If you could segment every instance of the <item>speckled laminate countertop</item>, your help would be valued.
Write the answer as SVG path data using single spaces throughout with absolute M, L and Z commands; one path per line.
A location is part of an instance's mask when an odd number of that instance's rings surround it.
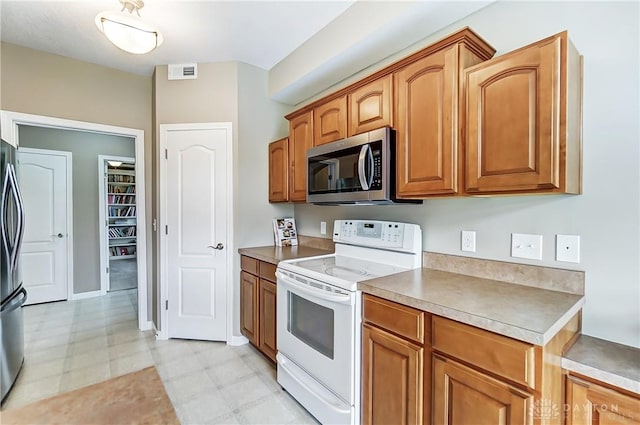
M 358 288 L 364 292 L 444 317 L 540 346 L 544 345 L 584 306 L 584 296 L 447 272 L 431 269 L 421 268 L 385 277 L 360 282 Z
M 582 335 L 565 355 L 562 360 L 563 368 L 624 389 L 640 395 L 640 349 L 584 335 Z
M 239 254 L 244 255 L 263 261 L 278 265 L 280 261 L 306 257 L 330 254 L 333 252 L 331 251 L 298 245 L 299 246 L 285 247 L 269 246 L 242 248 L 238 249 Z

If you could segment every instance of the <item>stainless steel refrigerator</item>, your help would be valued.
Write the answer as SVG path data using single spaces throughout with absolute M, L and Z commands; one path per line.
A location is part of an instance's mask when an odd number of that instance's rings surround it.
M 4 400 L 14 383 L 22 366 L 24 358 L 24 340 L 23 307 L 27 297 L 26 291 L 22 284 L 19 265 L 20 249 L 24 232 L 24 224 L 25 220 L 22 200 L 18 186 L 15 168 L 16 160 L 16 149 L 2 139 L 0 153 L 1 198 L 0 203 L 1 266 L 0 305 L 1 341 L 0 386 L 1 395 L 0 400 Z

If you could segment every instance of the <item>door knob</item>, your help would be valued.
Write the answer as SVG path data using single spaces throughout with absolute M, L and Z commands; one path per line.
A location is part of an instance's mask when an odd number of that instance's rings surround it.
M 208 247 L 216 250 L 220 250 L 224 249 L 224 245 L 222 243 L 218 243 L 218 244 L 214 246 L 210 245 Z
M 62 238 L 65 236 L 61 233 L 56 234 L 58 235 L 52 235 L 52 237 Z

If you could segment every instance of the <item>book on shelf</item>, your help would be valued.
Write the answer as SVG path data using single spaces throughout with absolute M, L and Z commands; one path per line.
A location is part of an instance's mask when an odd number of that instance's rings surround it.
M 110 193 L 119 194 L 121 193 L 126 194 L 130 194 L 134 195 L 135 193 L 135 185 L 122 186 L 109 184 L 108 183 L 107 190 Z
M 109 217 L 135 217 L 136 213 L 136 206 L 129 206 L 125 208 L 125 206 L 110 206 L 108 209 Z
M 109 233 L 109 237 L 113 238 L 134 237 L 136 236 L 136 229 L 135 225 L 130 227 L 110 227 L 108 233 Z
M 294 246 L 298 245 L 297 232 L 294 218 L 277 218 L 273 220 L 274 237 L 276 246 Z

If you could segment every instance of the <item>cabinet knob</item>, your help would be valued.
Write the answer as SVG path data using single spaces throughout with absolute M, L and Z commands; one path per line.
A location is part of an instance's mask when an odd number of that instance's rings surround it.
M 208 247 L 216 250 L 220 250 L 224 249 L 224 245 L 222 243 L 218 243 L 218 244 L 214 246 L 210 245 Z

